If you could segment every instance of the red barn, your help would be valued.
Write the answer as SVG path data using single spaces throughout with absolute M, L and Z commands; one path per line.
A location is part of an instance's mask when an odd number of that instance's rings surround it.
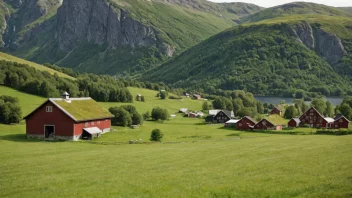
M 307 125 L 311 127 L 320 128 L 330 128 L 330 126 L 334 121 L 334 119 L 330 118 L 324 118 L 324 116 L 319 113 L 314 107 L 312 107 L 307 111 L 299 118 L 301 122 L 300 121 L 300 126 Z
M 276 114 L 281 116 L 282 114 L 282 110 L 277 107 L 274 107 L 270 112 L 270 114 Z
M 349 124 L 350 122 L 347 118 L 342 115 L 339 115 L 335 117 L 334 120 L 335 120 L 333 124 L 332 126 L 331 124 L 331 128 L 337 129 L 344 128 L 349 128 Z
M 271 122 L 266 119 L 262 119 L 261 121 L 256 124 L 255 123 L 254 129 L 257 130 L 267 130 L 269 129 L 276 130 L 276 126 Z
M 110 131 L 112 114 L 97 103 L 97 102 L 90 98 L 69 98 L 68 94 L 64 93 L 64 98 L 50 98 L 31 113 L 24 118 L 26 121 L 26 133 L 28 138 L 52 139 L 71 140 L 78 140 L 79 138 L 90 139 L 103 133 Z
M 299 118 L 295 118 L 291 119 L 288 123 L 288 127 L 294 128 L 299 127 L 300 123 L 301 122 Z
M 244 117 L 236 123 L 236 128 L 240 130 L 248 130 L 253 129 L 254 126 L 257 122 L 255 120 L 248 116 L 246 116 Z

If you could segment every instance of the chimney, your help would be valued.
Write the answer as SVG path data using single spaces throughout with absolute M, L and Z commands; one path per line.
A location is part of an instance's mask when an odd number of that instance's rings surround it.
M 66 100 L 69 100 L 70 99 L 69 95 L 70 96 L 66 91 L 62 94 L 62 98 Z

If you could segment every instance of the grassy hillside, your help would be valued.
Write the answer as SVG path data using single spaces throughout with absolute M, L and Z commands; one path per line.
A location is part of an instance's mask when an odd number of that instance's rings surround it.
M 351 63 L 351 51 L 352 29 L 348 28 L 352 18 L 314 15 L 292 15 L 294 16 L 281 17 L 247 24 L 227 30 L 203 42 L 145 75 L 142 79 L 170 83 L 177 87 L 189 87 L 212 93 L 218 88 L 226 90 L 243 89 L 259 95 L 280 95 L 293 96 L 298 92 L 313 92 L 325 95 L 338 95 L 348 93 L 352 93 L 351 84 L 347 79 L 352 76 Z M 292 30 L 298 25 L 303 23 L 304 20 L 311 25 L 314 31 L 318 29 L 337 35 L 342 41 L 346 54 L 338 62 L 330 64 L 315 51 L 308 48 L 303 44 L 297 41 L 297 37 Z
M 74 78 L 65 74 L 54 70 L 39 64 L 29 61 L 4 53 L 0 52 L 0 60 L 4 60 L 8 61 L 15 62 L 23 64 L 27 64 L 28 65 L 35 68 L 36 69 L 42 71 L 46 71 L 52 74 L 56 74 L 55 73 L 60 77 L 68 78 L 70 79 L 74 79 Z
M 338 9 L 340 9 L 351 14 L 352 14 L 352 7 L 341 7 Z
M 46 99 L 44 98 L 18 91 L 14 89 L 2 86 L 0 86 L 0 95 L 6 95 L 16 97 L 19 99 L 19 102 L 22 109 L 22 115 L 23 117 L 27 115 L 35 109 L 45 101 Z
M 239 3 L 227 4 L 218 4 L 205 1 L 194 0 L 190 1 L 166 1 L 116 0 L 109 0 L 108 2 L 114 5 L 117 14 L 123 10 L 127 12 L 128 16 L 157 31 L 158 41 L 169 44 L 175 52 L 174 56 L 202 41 L 219 32 L 235 25 L 239 18 L 260 10 L 260 7 L 250 4 Z M 58 41 L 54 40 L 57 28 L 54 7 L 49 10 L 47 15 L 41 17 L 37 21 L 27 25 L 27 29 L 21 32 L 22 36 L 31 27 L 41 23 L 44 24 L 36 30 L 36 34 L 32 34 L 30 39 L 23 41 L 20 46 L 16 46 L 10 51 L 14 55 L 41 63 L 47 62 L 76 69 L 83 72 L 117 75 L 123 76 L 140 74 L 154 66 L 159 64 L 168 58 L 160 45 L 154 45 L 139 47 L 130 46 L 108 47 L 109 43 L 99 44 L 91 42 L 85 40 L 77 44 L 73 50 L 58 50 Z
M 242 19 L 241 20 L 242 24 L 244 22 L 255 22 L 259 21 L 273 18 L 293 15 L 302 14 L 313 14 L 329 16 L 335 16 L 352 17 L 352 15 L 344 10 L 320 4 L 301 2 L 293 2 L 295 3 L 290 3 L 270 8 L 265 9 L 252 15 L 247 16 Z

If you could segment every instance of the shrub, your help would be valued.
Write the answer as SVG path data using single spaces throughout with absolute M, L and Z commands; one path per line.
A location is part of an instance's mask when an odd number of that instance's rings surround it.
M 151 116 L 149 111 L 147 111 L 147 112 L 143 114 L 143 118 L 145 121 L 149 119 L 150 119 Z
M 112 119 L 112 125 L 117 126 L 124 126 L 124 127 L 132 125 L 132 120 L 131 116 L 128 111 L 127 111 L 122 107 L 113 107 L 109 108 L 110 113 L 114 115 L 114 117 Z
M 168 116 L 168 111 L 165 109 L 159 108 L 161 107 L 157 107 L 152 110 L 152 115 L 151 115 L 153 120 L 167 120 L 167 119 L 169 115 Z
M 154 141 L 161 142 L 161 138 L 162 139 L 164 134 L 158 129 L 154 129 L 151 133 L 150 141 Z
M 0 122 L 7 124 L 20 123 L 20 122 L 22 118 L 22 113 L 21 108 L 18 102 L 18 99 L 10 96 L 0 96 Z

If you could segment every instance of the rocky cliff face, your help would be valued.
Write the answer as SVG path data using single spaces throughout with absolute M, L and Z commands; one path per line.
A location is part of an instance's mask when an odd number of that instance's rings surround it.
M 59 8 L 57 16 L 57 31 L 56 35 L 60 50 L 66 51 L 71 50 L 79 43 L 84 42 L 88 42 L 100 45 L 107 44 L 109 49 L 115 49 L 121 46 L 127 46 L 132 48 L 139 47 L 146 47 L 156 45 L 168 56 L 172 56 L 174 51 L 172 47 L 162 42 L 157 36 L 157 32 L 154 28 L 146 26 L 135 20 L 130 17 L 127 12 L 113 7 L 103 0 L 76 0 L 74 1 L 64 1 L 63 5 Z
M 6 0 L 6 2 L 14 8 L 19 10 L 14 13 L 8 16 L 6 20 L 7 27 L 3 39 L 7 47 L 13 50 L 17 48 L 20 42 L 22 42 L 24 37 L 28 37 L 32 33 L 32 29 L 38 29 L 39 24 L 33 24 L 30 28 L 29 25 L 44 16 L 48 14 L 52 11 L 55 12 L 52 9 L 61 5 L 63 0 Z M 24 34 L 18 34 L 25 29 L 28 29 L 22 33 Z
M 292 28 L 292 30 L 298 41 L 306 45 L 309 49 L 314 50 L 321 56 L 327 59 L 329 63 L 334 63 L 341 59 L 346 53 L 343 45 L 341 39 L 334 34 L 329 33 L 323 30 L 318 28 L 314 28 L 307 22 L 303 22 Z

